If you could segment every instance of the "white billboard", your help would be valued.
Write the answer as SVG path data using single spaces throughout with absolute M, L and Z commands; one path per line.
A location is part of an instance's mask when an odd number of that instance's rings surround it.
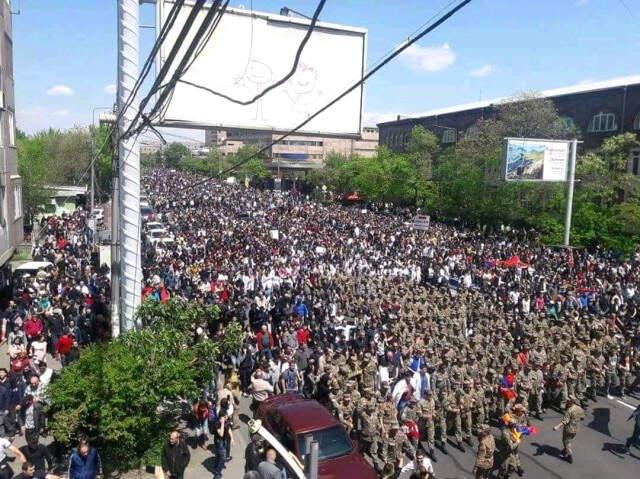
M 303 51 L 295 73 L 286 83 L 271 91 L 254 103 L 246 106 L 237 104 L 181 81 L 176 86 L 170 103 L 158 123 L 163 126 L 196 127 L 227 127 L 285 131 L 294 127 L 337 96 L 362 77 L 364 72 L 367 30 L 363 29 L 318 22 Z M 308 29 L 310 20 L 237 9 L 227 9 L 209 42 L 183 77 L 185 81 L 203 86 L 241 101 L 247 101 L 266 88 L 286 76 L 292 68 L 298 47 Z M 331 135 L 359 135 L 361 130 L 363 91 L 361 86 L 306 125 L 301 132 Z M 161 49 L 157 69 L 161 67 L 171 49 L 191 9 L 192 3 L 186 2 Z M 158 21 L 163 24 L 173 4 L 171 0 L 163 0 L 158 5 Z M 208 8 L 200 12 L 178 56 L 180 59 Z
M 570 141 L 562 140 L 528 139 L 518 138 L 506 138 L 503 162 L 503 179 L 510 181 L 549 181 L 562 182 L 567 180 L 567 172 L 571 148 Z

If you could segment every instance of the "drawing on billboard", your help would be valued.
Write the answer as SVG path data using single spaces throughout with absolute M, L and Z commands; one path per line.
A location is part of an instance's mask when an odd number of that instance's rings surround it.
M 214 34 L 175 87 L 169 103 L 157 124 L 164 126 L 189 127 L 234 127 L 276 131 L 286 131 L 296 126 L 341 93 L 349 86 L 362 78 L 365 66 L 367 29 L 322 22 L 317 23 L 301 55 L 294 74 L 284 83 L 254 102 L 246 105 L 232 102 L 219 95 L 225 95 L 241 102 L 249 101 L 256 95 L 286 76 L 290 71 L 300 43 L 309 29 L 310 20 L 228 7 Z M 360 86 L 303 127 L 300 132 L 350 136 L 359 136 L 361 128 L 364 86 Z M 169 33 L 158 56 L 158 69 L 164 63 L 191 9 L 190 1 L 179 12 L 175 26 Z M 173 0 L 161 0 L 159 6 L 158 25 L 165 21 L 173 5 Z M 183 44 L 179 56 L 183 54 L 192 37 L 191 32 Z M 201 22 L 209 7 L 205 7 L 198 15 L 196 23 Z
M 570 150 L 569 141 L 507 138 L 503 167 L 503 178 L 508 181 L 565 181 Z

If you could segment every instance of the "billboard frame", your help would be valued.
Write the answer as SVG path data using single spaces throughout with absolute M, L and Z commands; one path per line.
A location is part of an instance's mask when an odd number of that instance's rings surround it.
M 290 132 L 296 125 L 289 128 L 279 128 L 257 127 L 242 125 L 214 123 L 191 122 L 184 120 L 175 120 L 160 118 L 152 123 L 155 127 L 195 129 L 238 129 L 260 131 L 281 134 Z M 364 77 L 367 67 L 368 28 L 356 27 L 327 22 L 317 21 L 313 32 L 320 30 L 343 32 L 362 36 L 362 66 L 360 72 L 360 81 Z M 274 22 L 286 24 L 293 24 L 308 27 L 312 21 L 308 19 L 286 16 L 278 14 L 228 7 L 226 13 L 263 19 L 269 22 Z M 364 119 L 364 98 L 365 82 L 360 86 L 360 101 L 358 122 L 360 131 L 351 133 L 335 133 L 311 130 L 296 131 L 296 134 L 304 136 L 319 136 L 331 138 L 361 139 Z M 174 4 L 176 0 L 156 0 L 155 25 L 156 38 L 162 27 L 161 23 L 166 5 Z M 163 60 L 166 56 L 167 46 L 163 44 L 159 50 L 154 62 L 157 75 L 162 65 Z M 195 2 L 191 0 L 186 0 L 183 7 L 193 7 Z M 347 82 L 342 90 L 349 88 L 351 82 Z M 205 9 L 211 6 L 206 4 Z
M 500 179 L 505 182 L 514 183 L 520 182 L 525 183 L 565 183 L 568 181 L 569 171 L 569 164 L 571 160 L 572 151 L 571 150 L 573 140 L 559 139 L 549 139 L 520 137 L 505 137 L 503 140 L 503 144 L 500 168 Z M 507 179 L 507 163 L 508 147 L 509 141 L 525 141 L 549 143 L 562 143 L 568 145 L 568 157 L 566 161 L 565 178 L 561 180 L 545 180 L 544 178 L 538 179 Z

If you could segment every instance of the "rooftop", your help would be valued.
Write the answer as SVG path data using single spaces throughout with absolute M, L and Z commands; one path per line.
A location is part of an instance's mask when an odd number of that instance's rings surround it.
M 570 94 L 583 93 L 625 86 L 635 84 L 640 84 L 640 75 L 635 75 L 594 82 L 581 83 L 573 86 L 544 90 L 540 92 L 540 97 L 556 97 Z M 500 97 L 492 99 L 479 101 L 421 112 L 399 115 L 399 120 L 395 120 L 383 122 L 379 124 L 393 123 L 399 121 L 415 118 L 429 117 L 488 107 L 497 104 L 502 103 L 511 99 L 511 97 Z

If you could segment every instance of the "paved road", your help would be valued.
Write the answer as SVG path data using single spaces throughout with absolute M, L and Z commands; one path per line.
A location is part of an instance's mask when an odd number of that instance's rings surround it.
M 631 434 L 632 424 L 626 420 L 639 401 L 635 398 L 627 398 L 622 402 L 615 399 L 599 398 L 597 403 L 591 403 L 574 443 L 574 461 L 572 465 L 559 457 L 562 446 L 562 431 L 553 432 L 552 428 L 561 421 L 561 413 L 554 411 L 548 411 L 542 422 L 532 419 L 539 431 L 538 435 L 524 438 L 520 447 L 521 462 L 525 472 L 525 477 L 533 478 L 578 479 L 601 479 L 605 478 L 628 479 L 640 477 L 640 450 L 632 448 L 632 455 L 622 455 L 622 448 L 626 438 Z M 439 479 L 455 479 L 470 478 L 475 458 L 475 447 L 473 453 L 467 445 L 467 452 L 463 453 L 454 447 L 448 446 L 449 456 L 437 453 L 438 462 L 433 465 Z M 499 431 L 493 430 L 495 436 L 499 435 Z

